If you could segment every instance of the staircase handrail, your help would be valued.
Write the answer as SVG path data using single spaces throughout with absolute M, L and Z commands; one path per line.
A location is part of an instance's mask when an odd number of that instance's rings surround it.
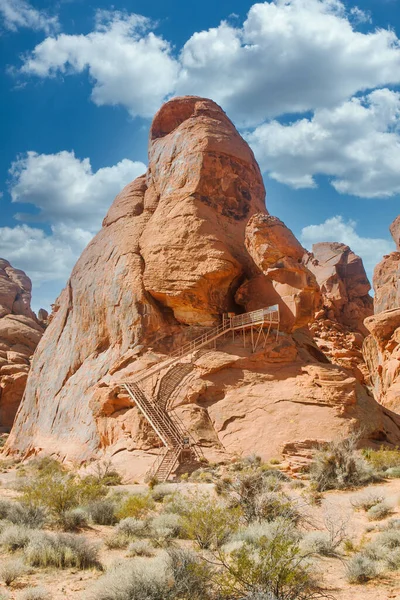
M 182 433 L 166 411 L 164 411 L 156 404 L 147 398 L 143 391 L 134 383 L 130 382 L 126 382 L 123 384 L 126 390 L 134 395 L 136 402 L 146 417 L 157 430 L 156 424 L 152 423 L 151 419 L 151 415 L 146 414 L 146 408 L 145 404 L 147 403 L 156 414 L 157 418 L 161 421 L 162 425 L 169 431 L 169 437 L 176 443 L 165 443 L 168 441 L 162 432 L 158 432 L 160 437 L 165 445 L 168 447 L 173 447 L 182 444 Z

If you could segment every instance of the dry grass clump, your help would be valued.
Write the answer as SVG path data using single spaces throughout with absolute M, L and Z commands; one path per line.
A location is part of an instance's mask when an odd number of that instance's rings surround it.
M 21 596 L 21 600 L 51 600 L 51 596 L 49 592 L 45 588 L 41 587 L 29 587 L 31 588 L 26 588 L 23 592 Z
M 14 552 L 18 550 L 22 549 L 26 547 L 30 541 L 34 531 L 30 529 L 25 526 L 19 525 L 13 525 L 11 524 L 3 529 L 2 533 L 0 535 L 0 546 L 5 550 L 9 552 Z
M 370 510 L 373 507 L 381 503 L 385 500 L 384 496 L 378 493 L 370 492 L 355 499 L 352 503 L 353 507 L 357 510 L 363 510 L 366 512 Z
M 8 586 L 27 573 L 28 569 L 24 562 L 20 559 L 15 559 L 0 563 L 0 577 L 3 582 Z
M 29 504 L 22 504 L 18 502 L 0 499 L 0 520 L 6 520 L 17 525 L 24 525 L 31 528 L 40 528 L 44 526 L 47 516 L 47 512 L 44 507 L 36 506 Z
M 179 515 L 171 513 L 161 513 L 149 521 L 148 526 L 150 536 L 156 539 L 168 539 L 177 538 L 181 536 L 183 532 L 183 524 L 182 519 Z
M 71 509 L 63 513 L 60 518 L 60 523 L 64 531 L 77 531 L 84 528 L 88 526 L 88 516 L 85 510 L 79 507 L 77 508 Z
M 129 517 L 120 521 L 116 527 L 116 531 L 121 534 L 125 535 L 129 538 L 138 537 L 143 537 L 147 535 L 148 531 L 148 526 L 147 522 L 133 517 Z
M 379 573 L 379 569 L 375 561 L 362 553 L 357 553 L 346 564 L 346 573 L 348 582 L 355 584 L 365 583 L 377 577 Z
M 382 520 L 386 518 L 393 513 L 393 509 L 385 502 L 381 502 L 376 504 L 370 508 L 367 512 L 367 516 L 370 521 L 377 520 Z
M 358 437 L 354 435 L 347 438 L 325 444 L 323 448 L 316 453 L 310 467 L 310 477 L 318 491 L 323 491 L 331 489 L 345 489 L 362 486 L 372 482 L 380 480 L 379 475 L 372 465 L 365 459 L 357 449 Z
M 98 548 L 92 544 L 88 542 L 86 538 L 78 535 L 61 533 L 55 534 L 40 532 L 35 532 L 25 550 L 25 556 L 27 561 L 31 566 L 38 567 L 46 567 L 53 566 L 59 568 L 67 568 L 71 567 L 80 569 L 101 568 L 98 557 Z
M 113 525 L 117 522 L 116 513 L 116 503 L 111 499 L 106 498 L 97 500 L 89 504 L 87 508 L 90 517 L 93 523 L 100 525 Z
M 152 544 L 147 540 L 137 540 L 130 543 L 128 547 L 128 556 L 134 557 L 135 556 L 151 557 L 155 555 L 155 550 Z

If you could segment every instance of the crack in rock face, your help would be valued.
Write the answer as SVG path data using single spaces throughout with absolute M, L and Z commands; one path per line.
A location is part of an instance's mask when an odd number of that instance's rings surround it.
M 221 108 L 211 100 L 192 96 L 170 99 L 154 117 L 149 136 L 149 163 L 147 172 L 125 187 L 114 201 L 104 219 L 102 229 L 87 246 L 75 266 L 65 289 L 57 300 L 50 323 L 35 354 L 24 397 L 5 451 L 26 456 L 41 452 L 79 463 L 107 453 L 127 478 L 140 480 L 153 460 L 159 441 L 118 383 L 156 365 L 172 351 L 221 322 L 224 312 L 242 313 L 278 303 L 281 315 L 281 330 L 262 338 L 255 353 L 250 350 L 250 339 L 239 336 L 222 338 L 217 352 L 202 351 L 192 357 L 193 369 L 188 369 L 168 398 L 168 406 L 181 418 L 186 429 L 201 442 L 208 460 L 219 460 L 235 453 L 258 453 L 265 459 L 276 455 L 289 443 L 303 440 L 332 439 L 361 424 L 367 433 L 381 431 L 396 443 L 398 431 L 353 373 L 341 367 L 317 342 L 309 328 L 318 313 L 337 300 L 330 282 L 321 296 L 321 269 L 332 269 L 332 260 L 308 254 L 285 225 L 266 211 L 264 182 L 252 151 Z M 333 275 L 338 291 L 360 307 L 368 295 L 363 278 L 361 260 L 348 249 L 341 256 Z M 175 377 L 166 368 L 146 383 L 145 392 L 153 397 Z M 332 316 L 335 326 L 352 327 L 343 323 L 343 310 Z M 338 349 L 349 350 L 338 336 Z M 347 276 L 340 268 L 344 260 Z

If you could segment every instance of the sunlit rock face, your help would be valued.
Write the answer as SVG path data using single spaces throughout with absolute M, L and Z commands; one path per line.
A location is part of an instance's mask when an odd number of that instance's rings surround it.
M 290 230 L 278 219 L 267 214 L 264 185 L 252 151 L 220 107 L 207 98 L 185 97 L 172 99 L 159 110 L 151 126 L 149 144 L 149 165 L 146 173 L 127 186 L 114 200 L 99 232 L 81 255 L 63 292 L 58 299 L 48 327 L 35 354 L 25 394 L 6 451 L 27 456 L 41 452 L 79 462 L 99 457 L 105 452 L 129 478 L 140 479 L 153 460 L 159 441 L 119 383 L 146 369 L 188 340 L 221 322 L 223 312 L 239 313 L 278 303 L 282 318 L 280 333 L 262 336 L 254 353 L 243 336 L 222 338 L 216 349 L 195 353 L 169 403 L 212 460 L 238 453 L 256 452 L 265 458 L 284 452 L 291 454 L 322 439 L 331 439 L 363 423 L 366 436 L 397 440 L 397 428 L 352 374 L 333 363 L 318 349 L 308 328 L 321 302 L 318 280 L 304 261 L 305 252 Z M 147 382 L 146 393 L 156 398 L 168 368 Z
M 5 431 L 10 430 L 24 392 L 30 365 L 30 359 L 44 331 L 43 323 L 37 319 L 31 308 L 31 295 L 32 285 L 30 280 L 23 271 L 13 268 L 9 262 L 4 259 L 0 259 L 0 430 Z
M 400 217 L 396 217 L 390 228 L 397 250 L 384 257 L 374 270 L 374 288 L 375 292 L 374 303 L 374 315 L 365 320 L 365 325 L 371 334 L 364 343 L 364 355 L 369 368 L 371 386 L 377 399 L 385 406 L 396 412 L 400 412 L 400 248 L 399 244 L 400 230 Z

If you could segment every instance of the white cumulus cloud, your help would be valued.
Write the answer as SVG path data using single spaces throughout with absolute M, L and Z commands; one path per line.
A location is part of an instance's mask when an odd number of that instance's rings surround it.
M 56 154 L 40 154 L 31 151 L 17 159 L 12 165 L 10 170 L 11 178 L 10 191 L 13 203 L 25 203 L 32 204 L 40 210 L 38 219 L 55 224 L 61 223 L 85 228 L 97 232 L 112 200 L 124 185 L 146 171 L 146 165 L 126 159 L 111 167 L 104 167 L 93 173 L 89 158 L 79 160 L 73 152 L 63 151 Z M 21 214 L 20 219 L 25 217 Z
M 340 242 L 347 245 L 357 254 L 363 259 L 364 265 L 371 282 L 373 271 L 377 263 L 381 261 L 383 256 L 395 250 L 394 243 L 386 239 L 363 237 L 356 232 L 357 223 L 351 219 L 347 221 L 341 216 L 335 216 L 320 224 L 307 226 L 302 229 L 300 240 L 305 247 L 311 250 L 314 243 L 325 242 Z
M 392 30 L 378 29 L 369 33 L 357 31 L 357 22 L 368 19 L 365 12 L 354 8 L 349 12 L 340 0 L 277 0 L 254 4 L 240 27 L 224 21 L 218 27 L 194 33 L 184 45 L 179 55 L 173 54 L 171 44 L 151 31 L 152 25 L 145 17 L 117 12 L 100 12 L 95 30 L 85 35 L 61 35 L 43 40 L 26 59 L 22 68 L 23 73 L 46 77 L 59 73 L 80 73 L 87 68 L 93 84 L 92 98 L 98 104 L 122 104 L 134 115 L 151 116 L 163 100 L 171 94 L 196 94 L 213 98 L 239 123 L 258 124 L 266 119 L 285 113 L 294 113 L 334 106 L 358 92 L 380 86 L 400 83 L 400 50 L 398 38 Z
M 364 97 L 353 98 L 332 110 L 325 109 L 317 110 L 312 118 L 299 120 L 293 123 L 285 124 L 274 121 L 261 125 L 251 133 L 247 137 L 262 167 L 272 178 L 296 188 L 315 187 L 314 176 L 322 174 L 331 178 L 331 183 L 338 192 L 369 198 L 391 196 L 400 193 L 400 93 L 385 89 L 375 91 Z
M 48 298 L 53 291 L 53 301 L 63 286 L 82 251 L 100 227 L 103 219 L 115 195 L 129 182 L 146 171 L 145 164 L 125 159 L 111 167 L 102 168 L 94 172 L 88 158 L 81 160 L 72 152 L 63 151 L 56 154 L 47 155 L 29 152 L 14 162 L 10 170 L 11 177 L 10 191 L 13 202 L 33 204 L 38 210 L 39 215 L 16 215 L 21 220 L 36 220 L 45 223 L 45 229 L 24 223 L 15 227 L 0 227 L 0 256 L 8 259 L 15 267 L 23 269 L 32 279 L 35 292 L 35 308 L 44 305 L 48 308 Z
M 118 12 L 98 11 L 95 30 L 87 35 L 70 35 L 62 34 L 55 38 L 49 37 L 36 47 L 22 67 L 22 72 L 44 77 L 54 76 L 57 72 L 66 73 L 80 73 L 87 70 L 93 83 L 92 100 L 98 105 L 124 105 L 132 115 L 152 116 L 164 99 L 173 89 L 178 71 L 176 60 L 172 58 L 170 44 L 149 30 L 150 22 L 145 18 L 136 14 L 128 15 Z
M 20 28 L 27 28 L 35 30 L 43 30 L 46 34 L 50 34 L 59 30 L 59 26 L 58 17 L 49 15 L 44 11 L 35 9 L 30 3 L 25 0 L 0 0 L 0 15 L 2 18 L 2 23 L 5 28 L 11 31 L 16 31 Z

